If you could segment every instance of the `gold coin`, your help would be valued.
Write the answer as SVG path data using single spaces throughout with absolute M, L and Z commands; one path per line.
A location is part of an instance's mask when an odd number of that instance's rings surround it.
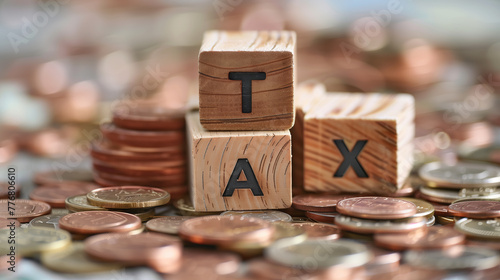
M 67 209 L 72 212 L 91 211 L 104 211 L 108 210 L 104 208 L 91 205 L 88 202 L 87 196 L 85 195 L 75 195 L 77 196 L 73 196 L 66 198 L 65 203 L 66 209 Z
M 452 217 L 436 216 L 436 220 L 439 224 L 444 225 L 451 225 L 455 224 L 455 219 Z
M 0 229 L 0 251 L 10 250 L 10 246 L 15 246 L 16 253 L 22 256 L 32 256 L 39 253 L 63 249 L 71 243 L 71 236 L 67 231 L 59 229 L 54 229 L 42 227 L 31 227 L 27 228 L 16 228 L 13 235 L 11 233 L 11 229 Z M 13 239 L 15 240 L 15 245 L 7 242 Z M 11 235 L 15 237 L 9 239 Z
M 87 194 L 87 198 L 90 205 L 112 209 L 146 208 L 154 207 L 166 204 L 170 201 L 170 194 L 166 191 L 156 188 L 137 186 L 123 186 L 119 187 L 110 187 L 97 189 L 93 190 Z
M 46 252 L 41 255 L 41 261 L 44 266 L 52 270 L 64 273 L 92 273 L 108 271 L 120 269 L 122 265 L 115 263 L 103 262 L 95 261 L 86 254 L 84 250 L 84 242 L 75 242 L 63 250 L 54 252 Z
M 153 208 L 149 208 L 151 209 L 146 209 L 144 212 L 142 208 L 141 211 L 140 211 L 129 209 L 116 210 L 116 211 L 120 211 L 128 213 L 135 215 L 140 218 L 142 222 L 144 222 L 148 220 L 155 215 L 155 209 Z
M 194 217 L 191 216 L 167 216 L 163 217 L 159 217 L 148 221 L 145 226 L 150 231 L 151 231 L 170 234 L 178 234 L 178 230 L 182 222 L 183 222 Z
M 500 219 L 488 219 L 484 220 L 463 218 L 455 222 L 455 229 L 469 236 L 477 238 L 485 239 L 489 239 L 500 240 Z
M 399 199 L 408 201 L 414 203 L 417 208 L 417 213 L 411 217 L 429 217 L 433 215 L 434 211 L 434 206 L 431 204 L 423 200 L 414 198 L 403 197 L 399 198 Z
M 221 213 L 222 212 L 201 212 L 195 211 L 194 207 L 188 195 L 184 197 L 179 199 L 174 202 L 174 207 L 178 209 L 182 216 L 200 216 L 217 215 Z

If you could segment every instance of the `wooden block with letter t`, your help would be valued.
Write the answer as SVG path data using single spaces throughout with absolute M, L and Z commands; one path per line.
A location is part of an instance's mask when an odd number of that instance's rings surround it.
M 279 131 L 242 131 L 238 132 L 208 131 L 201 126 L 198 112 L 188 113 L 186 118 L 190 156 L 190 190 L 192 202 L 196 211 L 214 211 L 288 208 L 291 204 L 291 136 L 289 130 Z
M 295 115 L 293 98 L 295 79 L 295 60 L 296 38 L 295 33 L 290 31 L 210 31 L 205 33 L 199 55 L 199 99 L 200 122 L 206 130 L 286 130 L 291 128 L 294 122 Z
M 305 189 L 309 191 L 345 192 L 383 194 L 393 193 L 402 187 L 411 170 L 413 162 L 414 112 L 414 98 L 407 94 L 388 94 L 370 93 L 366 94 L 344 93 L 329 93 L 324 97 L 322 102 L 311 107 L 305 115 L 304 120 L 304 173 Z

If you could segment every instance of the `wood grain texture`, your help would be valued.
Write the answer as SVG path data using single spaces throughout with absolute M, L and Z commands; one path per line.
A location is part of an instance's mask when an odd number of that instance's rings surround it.
M 190 171 L 190 186 L 191 198 L 196 211 L 215 211 L 289 208 L 291 204 L 291 137 L 289 131 L 259 131 L 235 132 L 207 131 L 201 126 L 198 112 L 193 112 L 186 115 L 188 139 L 191 154 Z M 243 189 L 235 190 L 233 195 L 229 197 L 223 197 L 223 193 L 236 163 L 239 158 L 246 158 L 250 163 L 264 196 L 254 196 L 250 189 Z
M 304 185 L 304 163 L 303 165 L 304 157 L 304 134 L 303 136 L 304 128 L 304 115 L 315 103 L 320 102 L 326 91 L 325 87 L 323 84 L 315 82 L 304 82 L 297 85 L 296 91 L 294 96 L 296 112 L 296 119 L 294 125 L 290 131 L 292 138 L 292 171 L 293 169 L 292 178 L 292 188 L 297 189 L 303 189 Z
M 394 95 L 373 93 L 367 94 L 339 93 L 330 93 L 325 96 L 320 103 L 314 104 L 304 116 L 304 172 L 305 190 L 312 191 L 345 192 L 385 194 L 394 192 L 403 186 L 404 182 L 408 176 L 413 164 L 413 149 L 412 140 L 414 136 L 414 100 L 412 96 L 407 94 L 398 94 Z M 344 158 L 337 146 L 333 143 L 333 139 L 343 139 L 350 152 L 358 140 L 369 140 L 357 158 L 369 177 L 360 179 L 351 165 L 342 178 L 333 176 Z
M 291 128 L 294 122 L 295 115 L 293 98 L 295 81 L 295 62 L 296 36 L 294 32 L 286 31 L 248 31 L 234 32 L 210 31 L 205 33 L 199 55 L 199 91 L 200 121 L 206 130 L 286 130 Z M 242 113 L 242 97 L 241 80 L 229 80 L 229 72 L 266 72 L 265 80 L 252 80 L 252 113 Z

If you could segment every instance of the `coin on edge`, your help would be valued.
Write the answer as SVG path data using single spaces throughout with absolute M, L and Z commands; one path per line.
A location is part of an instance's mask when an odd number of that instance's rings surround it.
M 170 199 L 170 195 L 167 191 L 157 188 L 138 186 L 121 186 L 119 187 L 111 187 L 96 189 L 88 193 L 87 197 L 89 204 L 100 207 L 113 209 L 140 208 L 148 208 L 163 205 L 168 203 Z

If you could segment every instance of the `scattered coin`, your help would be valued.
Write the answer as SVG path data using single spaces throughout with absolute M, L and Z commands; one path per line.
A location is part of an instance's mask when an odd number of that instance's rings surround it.
M 337 205 L 337 212 L 346 215 L 360 218 L 371 219 L 397 219 L 406 218 L 416 214 L 417 212 L 416 206 L 411 202 L 395 198 L 385 197 L 357 197 L 353 198 L 349 198 L 339 201 Z
M 476 219 L 488 219 L 500 217 L 500 201 L 462 201 L 453 203 L 449 207 L 449 213 L 454 216 L 471 218 Z
M 448 227 L 430 227 L 412 231 L 408 233 L 400 234 L 375 234 L 374 238 L 375 244 L 384 248 L 397 251 L 411 249 L 436 249 L 450 247 L 456 245 L 463 244 L 465 241 L 465 236 L 452 228 Z
M 357 267 L 366 264 L 372 257 L 366 246 L 358 242 L 345 240 L 308 240 L 301 242 L 290 242 L 287 238 L 276 242 L 269 246 L 265 252 L 266 257 L 279 264 L 300 268 L 308 268 L 309 262 L 315 262 L 315 269 L 323 269 L 340 264 L 344 267 Z
M 87 197 L 89 204 L 96 206 L 110 209 L 141 208 L 145 208 L 159 206 L 168 203 L 170 199 L 170 194 L 162 189 L 148 187 L 134 186 L 122 186 L 120 187 L 112 187 L 96 189 L 88 193 Z
M 321 194 L 300 194 L 302 195 L 297 195 L 293 197 L 292 202 L 292 207 L 301 210 L 305 211 L 318 212 L 335 212 L 337 203 L 341 200 L 348 198 L 356 197 L 356 195 L 343 195 Z
M 27 257 L 35 255 L 39 253 L 56 250 L 59 250 L 67 246 L 71 243 L 71 237 L 69 233 L 64 230 L 41 227 L 31 227 L 27 228 L 15 228 L 15 247 L 19 255 Z M 10 235 L 10 229 L 0 229 L 0 251 L 4 252 L 8 250 L 11 245 L 7 242 Z
M 259 211 L 256 210 L 252 211 L 226 211 L 220 214 L 222 216 L 235 216 L 252 217 L 262 219 L 271 222 L 282 221 L 286 222 L 290 222 L 292 221 L 292 217 L 290 215 L 280 211 L 271 211 L 273 210 Z
M 482 220 L 463 218 L 456 222 L 455 223 L 455 229 L 469 236 L 482 239 L 500 240 L 500 219 L 494 219 Z
M 335 212 L 313 212 L 307 211 L 306 214 L 307 217 L 315 221 L 323 223 L 327 223 L 334 224 L 335 221 L 335 217 L 339 215 L 339 213 Z
M 60 250 L 51 252 L 44 252 L 41 256 L 40 260 L 44 266 L 52 270 L 63 273 L 93 273 L 117 270 L 123 267 L 123 265 L 118 263 L 102 262 L 91 259 L 85 252 L 83 242 L 74 242 L 64 250 Z
M 257 218 L 237 216 L 206 216 L 204 217 L 199 217 L 187 220 L 182 223 L 179 229 L 179 234 L 182 238 L 194 243 L 207 244 L 222 244 L 226 245 L 231 243 L 244 242 L 257 242 L 271 240 L 274 230 L 270 222 Z
M 60 218 L 64 216 L 60 215 L 57 215 L 49 214 L 51 215 L 46 215 L 38 217 L 35 218 L 30 221 L 29 224 L 31 227 L 45 227 L 49 228 L 58 229 L 59 227 L 58 223 Z
M 161 217 L 150 220 L 146 223 L 146 228 L 150 231 L 151 231 L 170 234 L 178 234 L 179 226 L 180 228 L 181 223 L 185 221 L 194 218 L 190 216 L 167 216 L 165 217 Z
M 201 212 L 195 211 L 195 210 L 189 197 L 190 196 L 184 196 L 175 201 L 174 201 L 173 205 L 179 210 L 182 215 L 187 216 L 203 216 L 214 215 L 218 215 L 222 212 Z
M 132 214 L 112 211 L 87 211 L 85 212 L 78 212 L 69 214 L 63 217 L 59 221 L 59 227 L 72 233 L 89 235 L 87 234 L 93 234 L 111 232 L 127 232 L 141 228 L 141 219 Z
M 295 227 L 304 230 L 307 236 L 307 240 L 335 240 L 341 238 L 341 230 L 337 226 L 325 224 L 315 223 L 296 223 L 291 225 Z
M 427 219 L 423 217 L 401 219 L 391 220 L 373 220 L 356 218 L 347 216 L 340 215 L 335 218 L 335 224 L 343 230 L 359 233 L 367 234 L 378 233 L 394 233 L 409 232 L 420 228 L 425 226 Z
M 184 249 L 182 253 L 181 262 L 182 264 L 179 270 L 170 276 L 169 279 L 220 279 L 221 276 L 226 275 L 232 275 L 236 273 L 240 267 L 241 260 L 236 254 L 228 252 L 213 251 L 197 249 Z
M 22 223 L 28 222 L 32 219 L 39 216 L 45 215 L 50 213 L 51 209 L 50 205 L 44 202 L 34 201 L 32 200 L 16 199 L 14 205 L 9 205 L 9 201 L 3 198 L 0 202 L 0 218 L 15 219 Z
M 454 165 L 448 165 L 442 162 L 434 162 L 422 166 L 418 174 L 426 181 L 429 186 L 445 188 L 467 188 L 492 187 L 500 185 L 500 167 L 491 164 L 481 163 L 468 163 L 460 162 Z
M 88 203 L 87 196 L 86 194 L 82 195 L 78 195 L 67 197 L 65 201 L 65 208 L 72 212 L 91 211 L 106 211 L 107 209 L 91 205 Z
M 162 273 L 171 273 L 176 271 L 180 268 L 181 252 L 182 248 L 180 239 L 158 233 L 145 233 L 134 235 L 119 233 L 108 233 L 89 237 L 85 241 L 85 252 L 92 257 L 99 260 L 110 262 L 118 262 L 122 264 L 135 266 L 140 265 L 147 265 Z

